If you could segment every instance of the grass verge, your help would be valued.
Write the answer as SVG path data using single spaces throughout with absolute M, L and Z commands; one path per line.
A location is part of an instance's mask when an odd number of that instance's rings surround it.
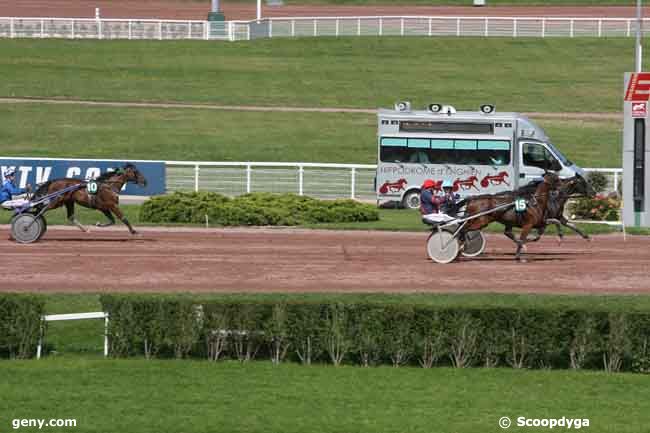
M 562 371 L 528 371 L 505 369 L 465 369 L 372 368 L 284 365 L 274 366 L 269 362 L 238 363 L 230 362 L 116 360 L 51 358 L 39 361 L 3 362 L 0 393 L 8 398 L 0 400 L 1 426 L 10 430 L 12 418 L 75 418 L 78 432 L 244 432 L 427 432 L 456 433 L 500 430 L 497 423 L 501 416 L 535 418 L 589 418 L 589 432 L 637 433 L 644 430 L 650 419 L 646 403 L 650 396 L 650 377 L 641 375 Z M 513 426 L 509 431 L 528 431 Z
M 371 114 L 337 113 L 320 113 L 252 112 L 173 108 L 166 109 L 101 107 L 77 105 L 56 106 L 47 104 L 23 103 L 19 104 L 0 104 L 0 141 L 4 143 L 3 155 L 34 157 L 100 158 L 217 161 L 285 161 L 374 164 L 377 160 L 376 116 Z M 582 167 L 619 167 L 621 163 L 621 143 L 622 125 L 620 121 L 566 120 L 546 120 L 537 120 L 558 147 L 572 160 Z
M 625 38 L 598 39 L 594 38 L 483 38 L 357 37 L 347 38 L 269 39 L 228 44 L 200 41 L 92 41 L 70 40 L 7 40 L 0 44 L 0 96 L 47 97 L 119 101 L 170 101 L 238 105 L 338 106 L 373 108 L 391 106 L 397 100 L 411 100 L 414 107 L 423 107 L 432 102 L 450 103 L 465 110 L 490 101 L 504 111 L 538 111 L 555 112 L 576 111 L 619 112 L 623 73 L 631 68 L 634 46 Z

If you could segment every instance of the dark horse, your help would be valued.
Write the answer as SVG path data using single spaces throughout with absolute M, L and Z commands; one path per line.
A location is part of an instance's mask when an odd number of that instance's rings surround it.
M 51 180 L 40 185 L 34 194 L 33 200 L 37 199 L 75 185 L 82 185 L 79 189 L 73 190 L 53 199 L 48 205 L 48 210 L 55 209 L 64 205 L 66 206 L 68 221 L 78 227 L 83 231 L 88 231 L 76 218 L 74 212 L 75 203 L 88 208 L 100 210 L 110 221 L 104 224 L 96 223 L 100 228 L 116 224 L 113 215 L 117 216 L 128 228 L 131 234 L 137 234 L 118 206 L 120 192 L 125 183 L 132 182 L 142 186 L 146 186 L 146 180 L 133 164 L 128 164 L 116 171 L 108 172 L 89 182 L 72 178 L 66 178 Z M 97 189 L 95 194 L 88 193 L 88 186 L 92 182 L 96 183 Z
M 552 173 L 544 174 L 543 180 L 535 185 L 533 193 L 529 195 L 520 195 L 516 197 L 525 199 L 527 203 L 525 211 L 517 212 L 513 206 L 503 206 L 513 203 L 516 193 L 488 195 L 483 195 L 469 198 L 464 200 L 465 208 L 465 218 L 474 215 L 502 206 L 502 209 L 488 213 L 479 217 L 469 220 L 463 230 L 466 232 L 480 229 L 495 221 L 503 224 L 506 228 L 505 234 L 517 243 L 516 259 L 520 261 L 523 245 L 528 242 L 527 236 L 533 228 L 542 229 L 546 226 L 546 221 L 550 197 L 559 189 L 561 181 L 557 175 Z M 521 227 L 520 239 L 516 239 L 512 233 L 512 227 Z
M 593 190 L 587 181 L 582 177 L 578 175 L 571 178 L 559 180 L 558 188 L 550 192 L 545 217 L 545 224 L 535 227 L 538 236 L 529 240 L 529 242 L 534 242 L 539 240 L 544 233 L 547 225 L 552 223 L 556 226 L 560 243 L 563 239 L 562 226 L 567 227 L 579 234 L 584 239 L 590 240 L 589 236 L 584 233 L 564 216 L 564 208 L 569 198 L 577 196 L 589 196 L 593 195 Z M 509 191 L 497 194 L 513 201 L 517 198 L 531 198 L 534 194 L 539 182 L 536 182 L 525 186 L 515 191 Z M 504 222 L 505 228 L 504 234 L 511 239 L 516 242 L 512 229 L 518 225 L 510 225 Z

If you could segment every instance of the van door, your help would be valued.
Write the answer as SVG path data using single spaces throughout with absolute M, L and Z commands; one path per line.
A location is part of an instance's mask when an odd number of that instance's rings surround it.
M 519 176 L 519 186 L 523 186 L 534 180 L 541 178 L 547 170 L 557 171 L 561 171 L 563 167 L 556 157 L 552 153 L 543 143 L 537 142 L 531 142 L 524 141 L 520 143 L 521 154 Z

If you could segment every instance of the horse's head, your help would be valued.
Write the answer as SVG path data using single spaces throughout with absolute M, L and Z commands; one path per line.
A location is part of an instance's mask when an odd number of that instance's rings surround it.
M 126 182 L 132 182 L 137 184 L 141 186 L 147 186 L 147 182 L 145 178 L 142 173 L 138 170 L 134 164 L 128 163 L 120 170 L 124 173 Z
M 543 183 L 549 190 L 553 190 L 558 189 L 561 185 L 561 181 L 558 175 L 552 172 L 546 172 L 543 177 Z

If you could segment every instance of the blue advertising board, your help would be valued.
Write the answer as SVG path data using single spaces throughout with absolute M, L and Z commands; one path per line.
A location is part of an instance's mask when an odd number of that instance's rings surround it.
M 11 168 L 16 169 L 16 180 L 19 187 L 24 188 L 28 184 L 35 186 L 50 180 L 61 178 L 75 178 L 85 180 L 96 178 L 101 174 L 122 167 L 129 162 L 135 165 L 144 176 L 147 181 L 147 186 L 143 187 L 129 182 L 122 191 L 122 194 L 129 195 L 149 196 L 165 193 L 165 163 L 160 161 L 130 161 L 108 160 L 62 159 L 52 159 L 0 158 L 0 170 L 4 180 L 4 173 Z

